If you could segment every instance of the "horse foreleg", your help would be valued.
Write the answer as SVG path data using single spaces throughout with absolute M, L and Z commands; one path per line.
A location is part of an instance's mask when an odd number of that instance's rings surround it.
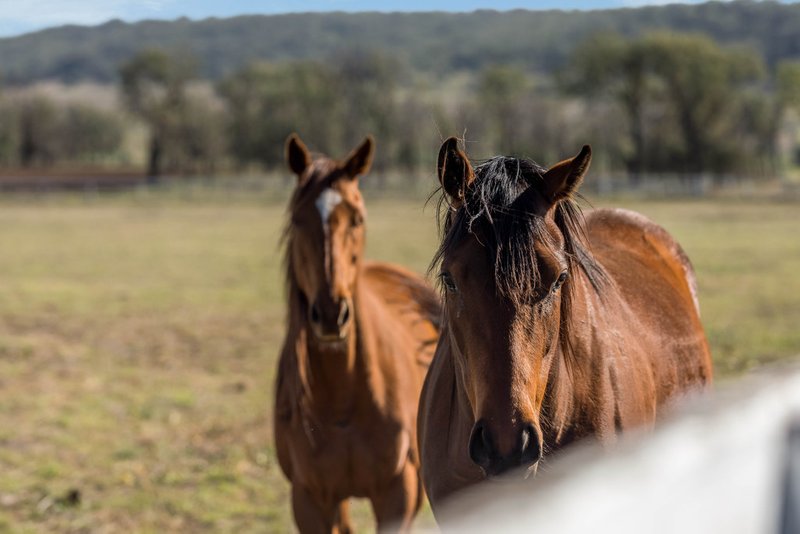
M 349 514 L 349 501 L 345 499 L 339 503 L 337 508 L 336 527 L 334 531 L 337 534 L 351 534 L 353 532 Z
M 295 521 L 301 534 L 328 534 L 342 532 L 349 532 L 349 530 L 341 530 L 341 506 L 334 503 L 326 503 L 316 498 L 304 488 L 296 483 L 292 485 L 292 504 Z M 348 513 L 345 508 L 345 516 Z
M 406 462 L 402 472 L 386 487 L 382 493 L 371 498 L 372 507 L 376 518 L 379 532 L 409 532 L 412 522 L 421 505 L 423 494 L 417 468 L 410 462 Z

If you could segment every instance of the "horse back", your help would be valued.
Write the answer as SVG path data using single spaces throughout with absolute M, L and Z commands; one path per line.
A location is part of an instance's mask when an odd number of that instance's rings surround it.
M 381 262 L 366 262 L 362 274 L 362 282 L 366 284 L 372 293 L 383 303 L 399 326 L 416 345 L 416 359 L 426 370 L 429 365 L 438 339 L 439 324 L 441 317 L 441 301 L 439 295 L 419 276 L 399 266 Z

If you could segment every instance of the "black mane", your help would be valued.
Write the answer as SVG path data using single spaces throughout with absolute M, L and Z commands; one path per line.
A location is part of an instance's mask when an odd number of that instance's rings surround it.
M 464 202 L 455 209 L 449 204 L 447 194 L 442 194 L 439 201 L 439 221 L 442 237 L 440 246 L 430 266 L 431 273 L 439 267 L 445 254 L 471 233 L 486 247 L 494 262 L 494 279 L 497 292 L 518 304 L 533 299 L 540 284 L 539 271 L 533 245 L 536 240 L 550 240 L 550 234 L 546 231 L 544 217 L 533 212 L 528 192 L 540 191 L 546 169 L 531 160 L 497 156 L 478 164 L 474 169 L 475 177 L 466 193 Z M 560 202 L 555 211 L 555 221 L 563 236 L 571 275 L 580 267 L 594 287 L 599 290 L 606 278 L 605 272 L 590 254 L 582 213 L 575 200 L 567 199 Z

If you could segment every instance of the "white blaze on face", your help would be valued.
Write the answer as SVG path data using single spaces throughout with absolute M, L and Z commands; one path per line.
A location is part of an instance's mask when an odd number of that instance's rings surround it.
M 321 192 L 315 203 L 316 208 L 319 212 L 323 226 L 323 228 L 327 234 L 327 229 L 330 217 L 335 208 L 342 202 L 342 198 L 339 192 L 331 188 L 327 188 Z
M 325 275 L 329 283 L 332 281 L 332 269 L 331 252 L 329 230 L 329 220 L 331 215 L 334 210 L 342 201 L 340 193 L 331 188 L 324 189 L 314 203 L 320 215 L 322 223 L 324 238 L 324 255 Z

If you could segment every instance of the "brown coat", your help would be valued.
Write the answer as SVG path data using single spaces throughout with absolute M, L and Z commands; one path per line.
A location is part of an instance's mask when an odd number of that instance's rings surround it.
M 409 526 L 422 501 L 416 433 L 417 404 L 422 384 L 438 335 L 437 322 L 440 312 L 439 298 L 418 276 L 392 265 L 362 261 L 365 211 L 355 178 L 368 168 L 372 147 L 370 140 L 342 164 L 322 157 L 312 161 L 297 138 L 290 138 L 287 158 L 301 180 L 290 207 L 291 221 L 287 234 L 288 329 L 280 357 L 276 389 L 274 428 L 277 453 L 282 470 L 291 482 L 294 517 L 301 532 L 349 532 L 347 497 L 370 498 L 380 529 L 393 524 L 404 530 Z
M 613 444 L 618 433 L 637 426 L 652 426 L 672 398 L 711 382 L 712 370 L 708 345 L 699 316 L 694 274 L 685 253 L 668 233 L 641 215 L 625 210 L 594 210 L 584 218 L 570 200 L 586 172 L 591 155 L 587 146 L 578 156 L 546 170 L 528 161 L 498 157 L 475 169 L 453 140 L 447 141 L 440 155 L 440 175 L 450 207 L 446 213 L 443 242 L 438 258 L 446 293 L 441 338 L 425 383 L 420 404 L 419 432 L 424 484 L 434 511 L 454 492 L 518 466 L 534 473 L 540 459 L 579 439 L 590 437 Z

